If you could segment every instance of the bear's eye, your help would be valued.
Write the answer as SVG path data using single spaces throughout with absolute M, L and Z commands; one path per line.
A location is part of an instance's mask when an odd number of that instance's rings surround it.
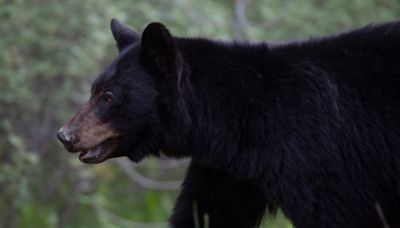
M 112 92 L 108 91 L 105 93 L 104 93 L 103 97 L 103 101 L 104 101 L 110 104 L 113 103 L 114 99 L 114 94 Z

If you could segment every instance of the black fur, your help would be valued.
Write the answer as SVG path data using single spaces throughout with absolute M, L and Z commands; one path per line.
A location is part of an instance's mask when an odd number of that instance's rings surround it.
M 164 26 L 155 22 L 147 27 L 140 40 L 132 38 L 130 43 L 124 39 L 120 55 L 95 83 L 93 88 L 112 87 L 119 96 L 120 105 L 116 108 L 110 121 L 122 136 L 119 155 L 126 155 L 136 162 L 151 153 L 157 154 L 159 150 L 172 157 L 191 157 L 192 161 L 171 220 L 171 227 L 194 228 L 193 209 L 196 204 L 201 225 L 205 214 L 209 216 L 210 228 L 233 227 L 257 227 L 266 209 L 273 213 L 279 206 L 297 228 L 322 227 L 383 227 L 384 219 L 392 228 L 400 226 L 400 23 L 396 22 L 368 27 L 335 36 L 279 44 L 259 43 L 226 43 L 202 39 L 174 38 Z M 381 208 L 384 216 L 379 217 L 377 208 Z

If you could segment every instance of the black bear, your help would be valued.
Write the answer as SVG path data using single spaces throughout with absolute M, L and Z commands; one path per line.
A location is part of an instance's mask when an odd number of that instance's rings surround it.
M 149 155 L 157 155 L 161 152 L 171 157 L 192 157 L 191 163 L 170 222 L 173 228 L 193 228 L 197 217 L 200 227 L 223 228 L 242 228 L 257 227 L 266 212 L 274 213 L 279 207 L 297 228 L 345 227 L 350 228 L 400 227 L 400 22 L 372 25 L 353 31 L 332 36 L 285 43 L 268 43 L 224 42 L 205 39 L 173 37 L 163 24 L 150 23 L 141 35 L 113 18 L 111 28 L 119 50 L 118 56 L 93 83 L 90 99 L 83 107 L 58 133 L 58 137 L 70 152 L 80 152 L 79 159 L 86 163 L 98 163 L 112 157 L 125 156 L 136 162 Z M 204 224 L 206 214 L 208 224 Z

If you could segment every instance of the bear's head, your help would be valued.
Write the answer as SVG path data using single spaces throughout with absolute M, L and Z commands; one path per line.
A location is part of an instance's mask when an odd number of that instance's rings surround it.
M 147 26 L 141 36 L 130 28 L 114 18 L 111 22 L 111 30 L 118 47 L 119 53 L 117 57 L 98 77 L 92 84 L 91 97 L 75 115 L 59 131 L 57 136 L 69 152 L 80 152 L 79 159 L 86 163 L 99 163 L 112 157 L 127 156 L 132 160 L 137 162 L 147 155 L 152 154 L 158 154 L 162 140 L 160 106 L 161 99 L 160 92 L 165 83 L 173 83 L 177 81 L 182 71 L 181 58 L 174 39 L 164 25 L 157 23 L 152 23 Z

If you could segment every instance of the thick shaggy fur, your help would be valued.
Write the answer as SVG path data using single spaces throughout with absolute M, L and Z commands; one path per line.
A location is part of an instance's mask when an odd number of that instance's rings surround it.
M 149 151 L 131 152 L 127 155 L 136 161 L 158 148 L 168 155 L 174 157 L 190 156 L 192 160 L 171 220 L 172 228 L 194 228 L 193 208 L 195 204 L 199 215 L 200 224 L 204 222 L 204 215 L 208 215 L 210 228 L 257 227 L 266 210 L 273 213 L 279 206 L 297 228 L 358 227 L 382 227 L 386 221 L 391 228 L 400 227 L 400 24 L 396 23 L 369 26 L 348 33 L 322 38 L 278 44 L 258 43 L 225 43 L 201 39 L 173 38 L 165 27 L 155 22 L 148 26 L 139 40 L 126 44 L 129 37 L 119 41 L 115 34 L 121 52 L 115 63 L 116 72 L 126 72 L 117 76 L 98 78 L 96 85 L 111 83 L 113 77 L 123 77 L 124 87 L 128 86 L 131 96 L 144 88 L 151 89 L 151 99 L 143 99 L 138 102 L 148 108 L 156 111 L 142 121 L 148 121 L 153 130 L 134 142 L 145 142 Z M 118 126 L 119 132 L 132 132 L 125 126 Z M 124 112 L 134 112 L 135 108 L 131 107 Z
M 178 47 L 191 73 L 187 75 L 192 89 L 182 96 L 190 108 L 191 128 L 187 133 L 177 136 L 179 142 L 186 142 L 176 150 L 190 152 L 193 160 L 173 221 L 180 223 L 181 213 L 186 213 L 179 208 L 183 201 L 198 200 L 203 211 L 210 213 L 211 224 L 224 224 L 230 224 L 211 227 L 252 227 L 260 218 L 263 208 L 260 204 L 268 205 L 273 208 L 280 206 L 297 228 L 308 227 L 382 227 L 382 220 L 378 215 L 378 208 L 382 208 L 385 219 L 393 227 L 400 227 L 400 24 L 392 23 L 378 26 L 369 26 L 359 30 L 331 37 L 271 46 L 267 44 L 224 44 L 201 40 L 177 39 Z M 213 181 L 221 175 L 223 180 Z M 242 189 L 245 184 L 249 188 Z

